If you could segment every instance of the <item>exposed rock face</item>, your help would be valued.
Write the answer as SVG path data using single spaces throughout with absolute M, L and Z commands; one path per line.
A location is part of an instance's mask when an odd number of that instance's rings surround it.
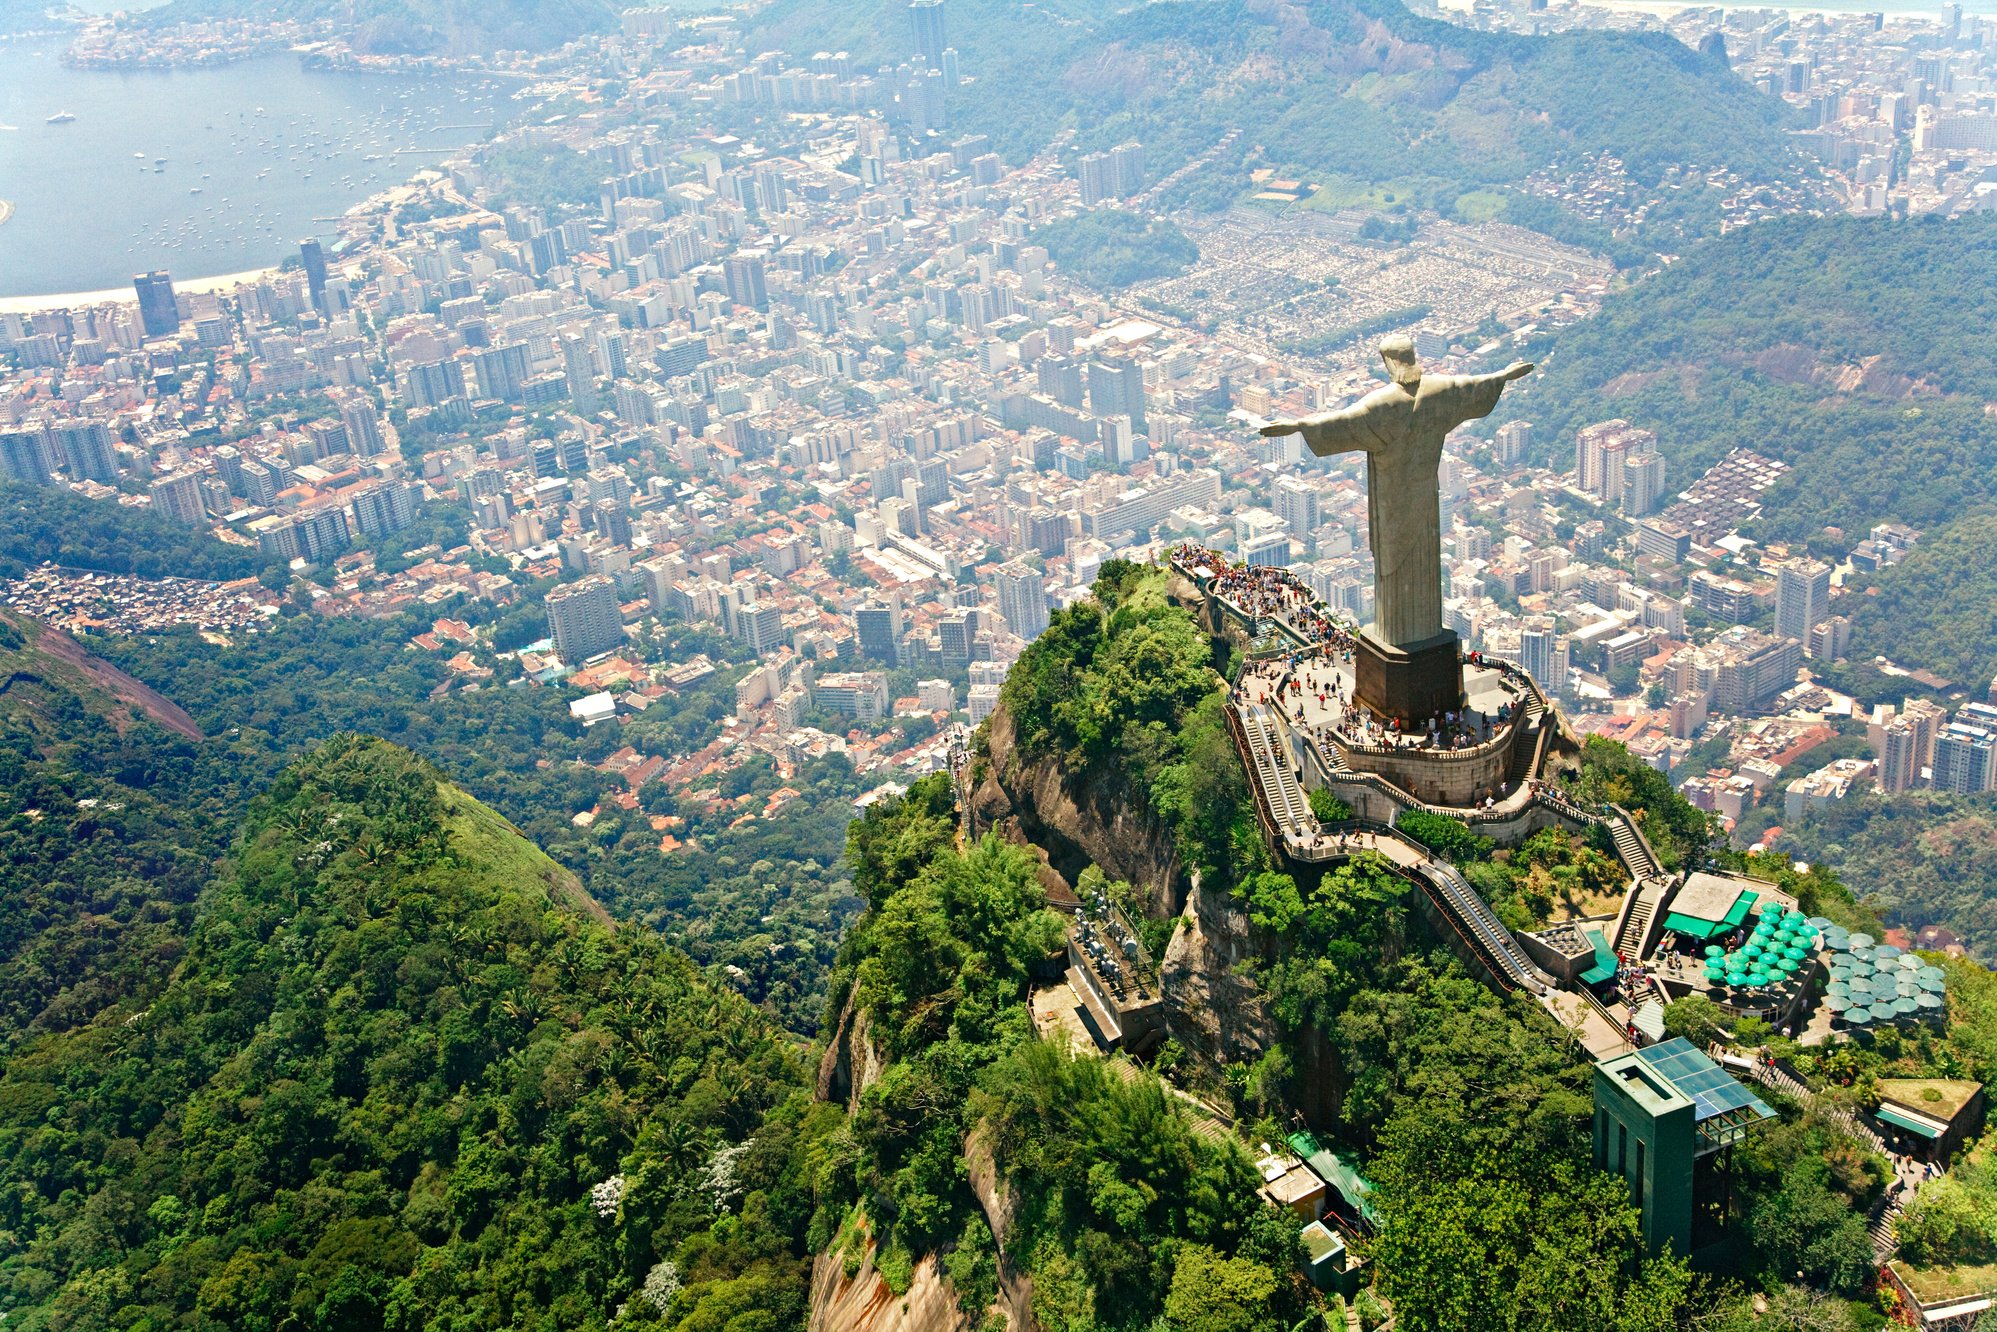
M 849 993 L 842 1007 L 833 1034 L 820 1064 L 816 1093 L 817 1100 L 844 1102 L 849 1113 L 857 1110 L 859 1097 L 882 1073 L 886 1062 L 871 1039 L 867 1018 Z
M 1021 762 L 1014 724 L 1003 706 L 990 719 L 988 760 L 971 800 L 977 829 L 995 829 L 1010 840 L 1034 850 L 1059 882 L 1054 898 L 1072 901 L 1072 885 L 1084 868 L 1094 863 L 1110 879 L 1130 882 L 1153 915 L 1175 914 L 1183 908 L 1189 886 L 1169 830 L 1150 814 L 1148 794 L 1135 788 L 1121 773 L 1098 774 L 1082 779 L 1071 778 L 1054 759 Z
M 1240 964 L 1260 958 L 1251 923 L 1236 901 L 1195 885 L 1160 967 L 1170 1033 L 1196 1060 L 1213 1067 L 1256 1060 L 1274 1043 L 1277 1034 L 1266 1010 L 1265 995 L 1240 971 Z
M 996 1307 L 1007 1316 L 1010 1332 L 1032 1332 L 1038 1325 L 1032 1314 L 1033 1292 L 1031 1276 L 1019 1269 L 1017 1258 L 1007 1247 L 1016 1211 L 1005 1179 L 1000 1173 L 981 1124 L 967 1137 L 964 1153 L 969 1183 L 984 1212 L 998 1248 L 999 1290 Z
M 842 1256 L 836 1251 L 819 1254 L 814 1262 L 808 1324 L 809 1332 L 969 1332 L 972 1320 L 962 1312 L 955 1290 L 932 1256 L 924 1258 L 916 1265 L 908 1292 L 896 1297 L 876 1269 L 874 1244 L 868 1239 L 859 1268 L 850 1278 L 846 1275 Z

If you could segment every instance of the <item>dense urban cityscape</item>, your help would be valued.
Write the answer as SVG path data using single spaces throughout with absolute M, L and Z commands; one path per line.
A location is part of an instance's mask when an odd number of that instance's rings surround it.
M 1495 1 L 1159 6 L 891 0 L 887 39 L 810 0 L 695 6 L 245 6 L 173 0 L 163 11 L 12 18 L 90 78 L 160 78 L 272 60 L 389 89 L 415 76 L 467 90 L 452 149 L 397 147 L 414 112 L 365 107 L 366 144 L 247 105 L 223 123 L 232 155 L 427 163 L 235 276 L 147 265 L 117 292 L 0 296 L 0 1176 L 0 1322 L 30 1328 L 668 1328 L 689 1332 L 1848 1332 L 1997 1329 L 1997 1157 L 1984 1120 L 1996 1059 L 1997 795 L 1997 376 L 1988 353 L 1997 261 L 1997 17 Z M 1025 89 L 1032 51 L 1102 37 Z M 1254 118 L 1225 89 L 1235 78 L 1295 105 Z M 905 53 L 891 63 L 810 44 L 839 32 Z

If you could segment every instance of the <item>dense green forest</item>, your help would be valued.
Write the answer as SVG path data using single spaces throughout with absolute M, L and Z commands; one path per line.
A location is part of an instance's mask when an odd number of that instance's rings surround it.
M 0 1161 L 8 1245 L 0 1266 L 13 1327 L 602 1328 L 620 1311 L 637 1326 L 782 1328 L 801 1315 L 812 1171 L 792 1156 L 813 1150 L 802 1070 L 792 1048 L 741 999 L 714 990 L 648 931 L 614 931 L 593 917 L 571 876 L 417 758 L 379 740 L 339 736 L 292 766 L 247 811 L 236 852 L 200 899 L 182 959 L 164 988 L 14 1049 L 0 1078 Z
M 387 736 L 418 751 L 479 798 L 494 806 L 571 870 L 618 916 L 651 925 L 706 965 L 737 968 L 738 985 L 801 1033 L 815 1031 L 823 1008 L 825 977 L 845 921 L 859 908 L 837 858 L 849 801 L 863 789 L 842 758 L 807 766 L 787 783 L 803 793 L 773 816 L 735 826 L 739 809 L 675 808 L 664 792 L 645 792 L 640 808 L 627 812 L 611 802 L 623 781 L 588 766 L 626 743 L 662 757 L 698 750 L 733 710 L 732 673 L 724 673 L 615 727 L 581 728 L 567 713 L 568 692 L 542 688 L 453 689 L 441 658 L 405 646 L 428 619 L 355 620 L 293 615 L 229 646 L 187 632 L 91 639 L 91 648 L 180 703 L 228 751 L 217 789 L 256 791 L 282 763 L 336 732 L 354 730 Z M 770 795 L 786 783 L 768 763 L 754 763 L 733 774 L 716 793 L 729 799 Z M 688 819 L 689 846 L 666 857 L 650 816 L 677 813 Z M 587 828 L 574 824 L 574 815 L 600 805 L 602 815 Z
M 1863 660 L 1882 655 L 1903 665 L 1925 667 L 1981 696 L 1997 675 L 1997 518 L 1997 510 L 1985 509 L 1964 514 L 1930 530 L 1904 560 L 1873 575 L 1856 575 L 1855 583 L 1865 595 L 1844 603 L 1853 621 L 1853 655 Z
M 1167 601 L 1165 570 L 1114 559 L 1103 565 L 1090 598 L 1053 614 L 1049 627 L 1024 652 L 1003 683 L 1002 699 L 1015 725 L 1022 759 L 1058 756 L 1075 778 L 1118 780 L 1172 829 L 1183 860 L 1217 886 L 1230 886 L 1267 860 L 1256 829 L 1251 792 L 1224 721 L 1225 686 L 1216 649 L 1184 610 Z
M 46 562 L 100 572 L 229 581 L 253 575 L 271 562 L 253 549 L 223 544 L 209 533 L 150 512 L 92 500 L 61 487 L 42 487 L 0 480 L 0 577 L 18 577 L 27 567 Z
M 1997 399 L 1997 294 L 1997 218 L 1915 221 L 1798 216 L 1758 223 L 1697 248 L 1678 262 L 1610 297 L 1600 314 L 1559 334 L 1537 375 L 1506 396 L 1505 412 L 1534 420 L 1536 459 L 1570 464 L 1574 428 L 1618 415 L 1657 432 L 1675 485 L 1686 484 L 1731 448 L 1746 443 L 1798 469 L 1767 495 L 1771 535 L 1808 539 L 1826 525 L 1844 528 L 1855 541 L 1871 523 L 1891 519 L 1929 529 L 1993 494 L 1991 458 L 1997 425 L 1984 424 L 1983 403 Z
M 490 176 L 489 184 L 507 198 L 537 209 L 553 211 L 595 206 L 599 197 L 603 172 L 602 163 L 572 149 L 523 143 L 490 149 L 479 160 Z
M 1885 795 L 1876 791 L 1814 811 L 1797 823 L 1785 824 L 1781 850 L 1799 860 L 1830 864 L 1849 882 L 1869 885 L 1868 900 L 1885 918 L 1910 929 L 1932 924 L 1947 926 L 1981 959 L 1997 958 L 1997 802 L 1988 796 L 1965 796 L 1927 790 Z
M 1756 180 L 1793 179 L 1800 171 L 1780 132 L 1787 112 L 1715 64 L 1662 34 L 1575 32 L 1532 38 L 1483 33 L 1415 17 L 1395 0 L 1317 0 L 1307 5 L 1267 7 L 1236 0 L 1131 7 L 1105 0 L 1057 0 L 1025 7 L 1003 0 L 952 0 L 948 36 L 976 81 L 953 93 L 953 129 L 990 135 L 1005 156 L 1023 161 L 1072 126 L 1074 154 L 1140 140 L 1154 181 L 1208 152 L 1233 128 L 1245 145 L 1177 185 L 1167 202 L 1202 208 L 1224 207 L 1247 193 L 1249 169 L 1266 164 L 1284 176 L 1394 183 L 1397 192 L 1448 213 L 1470 190 L 1519 210 L 1527 225 L 1546 225 L 1549 212 L 1584 241 L 1605 244 L 1608 238 L 1546 201 L 1515 189 L 1526 175 L 1549 162 L 1605 151 L 1622 160 L 1636 180 L 1653 185 L 1676 166 L 1731 167 Z M 794 53 L 844 48 L 868 66 L 900 59 L 909 39 L 905 6 L 891 0 L 832 6 L 812 0 L 781 0 L 760 14 L 752 44 Z M 1718 213 L 1666 207 L 1657 231 L 1716 232 Z
M 1061 272 L 1102 290 L 1115 291 L 1139 282 L 1181 274 L 1199 260 L 1198 248 L 1169 220 L 1148 220 L 1117 209 L 1095 209 L 1042 226 L 1033 233 L 1032 239 L 1045 247 Z

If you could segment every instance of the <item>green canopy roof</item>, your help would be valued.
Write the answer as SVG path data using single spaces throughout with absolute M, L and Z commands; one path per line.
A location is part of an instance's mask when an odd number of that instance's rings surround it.
M 1942 1131 L 1934 1126 L 1924 1123 L 1910 1115 L 1899 1112 L 1889 1105 L 1882 1104 L 1875 1113 L 1877 1118 L 1885 1122 L 1931 1140 L 1939 1139 Z
M 1592 946 L 1595 958 L 1595 965 L 1580 975 L 1579 979 L 1584 984 L 1593 985 L 1612 978 L 1616 974 L 1618 962 L 1600 930 L 1592 927 L 1584 930 L 1584 937 Z
M 1742 924 L 1759 895 L 1755 890 L 1742 891 L 1722 921 L 1710 921 L 1675 911 L 1667 912 L 1664 923 L 1664 929 L 1700 939 L 1711 938 L 1728 933 Z

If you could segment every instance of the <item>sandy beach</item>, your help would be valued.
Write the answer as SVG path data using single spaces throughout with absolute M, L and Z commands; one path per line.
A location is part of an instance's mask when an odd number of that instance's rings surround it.
M 59 308 L 78 308 L 117 303 L 135 303 L 137 298 L 131 286 L 89 292 L 18 296 L 0 296 L 0 313 L 26 313 Z M 174 286 L 177 293 L 220 292 L 257 282 L 280 271 L 276 266 L 230 274 L 175 280 Z

